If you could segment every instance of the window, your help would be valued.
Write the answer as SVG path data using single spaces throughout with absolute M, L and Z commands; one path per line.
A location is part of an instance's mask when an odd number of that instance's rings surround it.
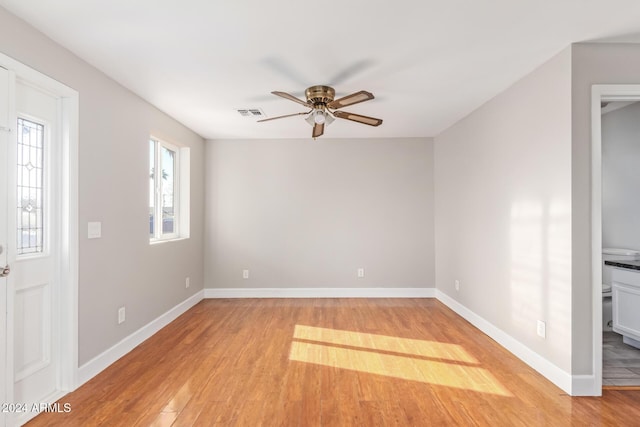
M 168 240 L 183 237 L 188 237 L 188 225 L 183 225 L 182 216 L 185 212 L 188 220 L 188 206 L 183 208 L 184 204 L 181 199 L 182 192 L 185 188 L 182 182 L 181 173 L 183 173 L 181 165 L 183 155 L 188 159 L 188 149 L 180 149 L 161 140 L 152 138 L 149 142 L 149 236 L 152 241 Z M 188 186 L 188 176 L 185 181 Z M 188 194 L 188 187 L 184 193 Z M 186 168 L 188 173 L 188 163 Z M 187 196 L 185 200 L 189 201 Z
M 45 128 L 42 124 L 23 118 L 18 118 L 17 125 L 18 129 L 17 136 L 17 174 L 16 178 L 17 204 L 16 226 L 17 230 L 17 255 L 32 255 L 44 252 L 44 191 L 44 160 Z

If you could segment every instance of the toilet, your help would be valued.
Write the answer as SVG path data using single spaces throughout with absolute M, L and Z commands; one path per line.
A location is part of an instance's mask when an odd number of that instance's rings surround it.
M 612 271 L 613 267 L 603 264 L 602 271 L 602 288 L 603 306 L 602 310 L 603 324 L 603 331 L 612 331 L 612 321 L 613 317 L 612 310 Z M 609 260 L 618 260 L 623 261 L 640 260 L 640 251 L 628 249 L 614 248 L 603 248 L 602 252 L 603 262 Z

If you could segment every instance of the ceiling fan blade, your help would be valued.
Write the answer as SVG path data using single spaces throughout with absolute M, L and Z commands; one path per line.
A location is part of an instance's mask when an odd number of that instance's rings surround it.
M 353 121 L 360 123 L 366 124 L 372 126 L 379 126 L 384 120 L 371 117 L 350 113 L 342 111 L 334 111 L 333 114 L 336 117 Z
M 278 91 L 273 91 L 272 94 L 285 98 L 305 106 L 309 108 L 313 108 L 313 105 L 306 102 L 294 96 L 284 92 Z
M 338 99 L 331 102 L 327 104 L 327 108 L 336 109 L 355 104 L 369 100 L 374 99 L 374 95 L 372 93 L 365 91 L 361 91 L 354 93 Z
M 314 139 L 322 135 L 323 135 L 324 127 L 324 123 L 320 124 L 316 123 L 314 126 L 312 133 L 312 136 Z
M 312 111 L 307 111 L 309 112 L 303 112 L 285 115 L 273 117 L 265 119 L 259 120 L 256 122 L 262 122 L 279 119 L 289 117 L 301 115 L 305 115 L 310 113 Z

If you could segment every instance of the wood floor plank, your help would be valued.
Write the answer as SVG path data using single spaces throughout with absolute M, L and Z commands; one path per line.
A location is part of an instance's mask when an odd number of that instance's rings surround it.
M 476 425 L 480 426 L 581 425 L 634 425 L 640 418 L 640 391 L 604 390 L 602 398 L 572 398 L 436 300 L 432 299 L 282 299 L 204 300 L 60 402 L 71 404 L 71 413 L 43 413 L 31 421 L 28 426 L 232 426 L 339 426 Z

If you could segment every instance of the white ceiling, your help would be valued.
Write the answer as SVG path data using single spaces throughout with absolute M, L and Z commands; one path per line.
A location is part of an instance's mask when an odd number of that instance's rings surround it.
M 351 112 L 382 118 L 385 122 L 377 128 L 338 119 L 325 130 L 325 137 L 420 137 L 438 134 L 573 42 L 614 39 L 637 35 L 640 30 L 640 2 L 636 0 L 394 0 L 329 0 L 310 2 L 287 0 L 253 1 L 173 0 L 0 0 L 0 4 L 205 138 L 298 138 L 311 136 L 311 127 L 300 116 L 262 123 L 239 116 L 237 108 L 259 108 L 271 117 L 305 110 L 297 104 L 270 94 L 274 89 L 303 97 L 304 88 L 318 84 L 333 84 L 338 97 L 363 89 L 373 92 L 377 99 L 345 108 Z

